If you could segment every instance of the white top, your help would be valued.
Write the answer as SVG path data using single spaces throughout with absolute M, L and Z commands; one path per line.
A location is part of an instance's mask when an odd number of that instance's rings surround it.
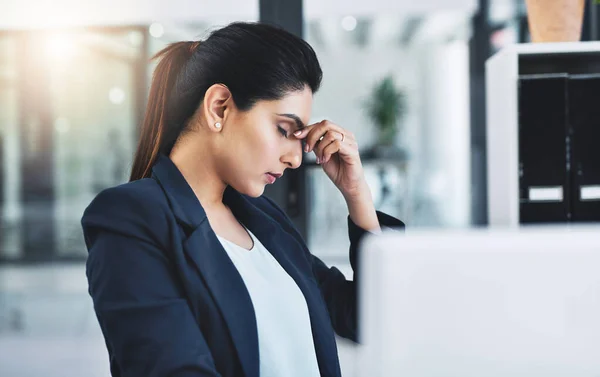
M 243 279 L 252 301 L 257 322 L 260 364 L 260 377 L 320 377 L 314 345 L 308 309 L 304 295 L 293 280 L 270 253 L 250 231 L 248 231 L 254 242 L 253 248 L 248 250 L 218 236 L 217 237 L 221 243 Z

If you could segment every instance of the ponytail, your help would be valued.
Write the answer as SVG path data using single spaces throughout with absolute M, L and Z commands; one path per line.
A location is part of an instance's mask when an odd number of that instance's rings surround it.
M 167 128 L 176 126 L 170 123 L 173 114 L 170 114 L 169 98 L 177 81 L 177 76 L 198 46 L 200 42 L 177 42 L 169 45 L 154 56 L 152 60 L 160 60 L 154 72 L 146 110 L 141 129 L 141 133 L 134 160 L 130 177 L 130 181 L 149 177 L 153 165 L 161 152 L 171 152 L 165 150 L 166 144 L 170 143 L 169 137 L 174 131 Z

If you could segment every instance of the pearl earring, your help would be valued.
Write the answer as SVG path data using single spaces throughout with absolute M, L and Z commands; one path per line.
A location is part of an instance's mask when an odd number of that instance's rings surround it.
M 216 128 L 219 129 L 220 129 L 222 125 L 221 124 L 220 122 L 216 122 L 215 125 Z

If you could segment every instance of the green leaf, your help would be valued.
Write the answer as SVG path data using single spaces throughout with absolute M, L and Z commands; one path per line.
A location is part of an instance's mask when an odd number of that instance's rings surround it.
M 383 134 L 393 134 L 397 126 L 398 120 L 403 116 L 406 109 L 406 98 L 404 93 L 396 88 L 394 81 L 390 74 L 376 84 L 372 90 L 370 98 L 366 101 L 366 110 L 368 115 Z

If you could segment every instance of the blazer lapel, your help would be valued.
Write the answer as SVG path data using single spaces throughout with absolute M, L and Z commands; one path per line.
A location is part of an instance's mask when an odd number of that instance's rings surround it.
M 203 208 L 185 179 L 171 160 L 165 156 L 160 156 L 153 169 L 154 176 L 163 188 L 170 202 L 175 215 L 191 233 L 184 242 L 183 247 L 185 253 L 198 270 L 210 291 L 222 314 L 234 343 L 244 372 L 247 377 L 259 377 L 259 358 L 257 329 L 255 315 L 251 299 L 242 278 L 220 243 L 210 225 Z
M 301 244 L 279 224 L 259 208 L 255 206 L 246 198 L 231 188 L 226 188 L 224 200 L 234 212 L 235 216 L 253 233 L 293 279 L 301 290 L 306 300 L 309 312 L 314 343 L 321 376 L 341 376 L 335 337 L 331 324 L 331 320 L 317 283 L 312 277 L 312 266 L 305 256 L 306 252 Z M 309 271 L 309 276 L 298 268 L 305 264 Z
M 257 327 L 255 314 L 250 296 L 242 278 L 209 225 L 208 221 L 206 221 L 196 229 L 184 244 L 184 250 L 188 256 L 194 263 L 200 272 L 205 282 L 213 294 L 214 299 L 219 307 L 224 318 L 238 353 L 239 358 L 246 376 L 259 377 L 259 359 Z

